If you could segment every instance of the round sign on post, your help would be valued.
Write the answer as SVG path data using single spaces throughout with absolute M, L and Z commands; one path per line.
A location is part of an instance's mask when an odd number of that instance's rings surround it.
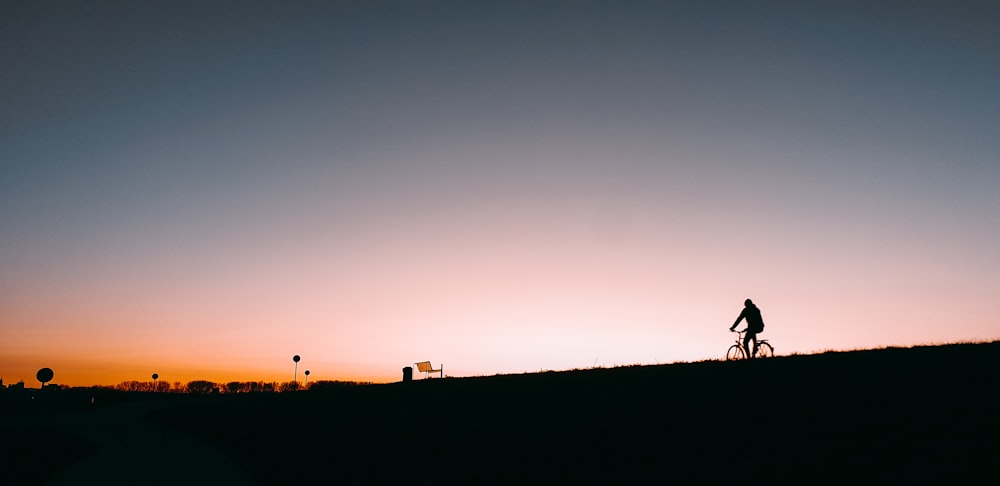
M 36 379 L 42 384 L 42 388 L 44 388 L 45 384 L 53 379 L 55 373 L 49 368 L 40 368 L 36 374 Z
M 295 364 L 295 367 L 293 375 L 293 381 L 297 383 L 297 365 L 301 358 L 299 355 L 294 355 L 293 358 L 292 358 Z

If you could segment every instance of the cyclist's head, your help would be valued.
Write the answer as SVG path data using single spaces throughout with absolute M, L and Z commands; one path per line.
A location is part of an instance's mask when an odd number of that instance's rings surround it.
M 744 303 L 746 307 L 747 306 L 751 306 L 754 305 L 750 298 L 746 299 Z

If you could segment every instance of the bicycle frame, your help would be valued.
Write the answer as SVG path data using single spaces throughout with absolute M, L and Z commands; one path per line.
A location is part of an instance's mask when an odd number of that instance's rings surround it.
M 765 357 L 773 355 L 773 346 L 770 345 L 767 340 L 756 338 L 754 340 L 754 345 L 750 356 L 747 355 L 747 350 L 744 348 L 743 339 L 747 329 L 739 331 L 731 331 L 737 333 L 735 344 L 730 346 L 729 351 L 735 346 L 739 349 L 739 353 L 740 358 L 730 358 L 728 349 L 727 351 L 727 360 L 740 359 L 748 359 L 760 357 Z M 761 355 L 760 351 L 764 348 L 765 344 L 770 352 L 765 356 Z
M 742 342 L 744 331 L 732 331 L 737 333 L 735 344 L 731 345 L 727 350 L 726 357 L 727 360 L 742 360 L 748 358 Z

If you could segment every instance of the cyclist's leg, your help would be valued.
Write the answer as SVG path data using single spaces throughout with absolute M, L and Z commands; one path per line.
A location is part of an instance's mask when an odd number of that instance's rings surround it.
M 748 329 L 744 338 L 744 348 L 747 352 L 746 356 L 749 358 L 755 357 L 757 352 L 757 345 L 756 334 Z M 752 340 L 754 344 L 752 354 L 750 351 L 749 342 Z

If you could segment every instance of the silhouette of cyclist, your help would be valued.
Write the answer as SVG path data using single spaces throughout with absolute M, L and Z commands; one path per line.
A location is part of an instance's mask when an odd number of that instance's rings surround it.
M 760 310 L 749 298 L 744 301 L 745 306 L 741 313 L 729 330 L 735 332 L 735 328 L 745 319 L 747 323 L 746 333 L 743 342 L 743 346 L 747 356 L 754 357 L 756 356 L 758 349 L 756 337 L 758 333 L 762 332 L 764 328 L 764 323 L 762 319 Z M 753 352 L 751 355 L 749 348 L 749 343 L 752 339 L 754 343 Z

